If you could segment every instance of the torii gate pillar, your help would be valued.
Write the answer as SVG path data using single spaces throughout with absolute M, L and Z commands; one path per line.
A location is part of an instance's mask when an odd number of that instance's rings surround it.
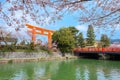
M 34 43 L 35 45 L 36 41 L 36 34 L 40 34 L 48 37 L 48 48 L 51 48 L 52 46 L 52 35 L 54 31 L 45 29 L 43 28 L 38 27 L 30 25 L 31 24 L 26 24 L 27 27 L 33 30 L 29 30 L 27 31 L 32 33 L 32 40 Z

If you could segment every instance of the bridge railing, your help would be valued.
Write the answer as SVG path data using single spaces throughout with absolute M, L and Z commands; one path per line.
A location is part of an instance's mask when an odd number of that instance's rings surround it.
M 104 48 L 76 48 L 75 47 L 74 52 L 120 52 L 120 47 L 108 47 Z

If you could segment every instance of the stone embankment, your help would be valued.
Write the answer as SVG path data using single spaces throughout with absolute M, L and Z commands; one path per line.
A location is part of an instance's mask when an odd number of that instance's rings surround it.
M 23 62 L 27 62 L 36 61 L 47 60 L 45 61 L 50 60 L 62 60 L 69 59 L 78 58 L 70 54 L 68 54 L 63 57 L 62 58 L 61 54 L 54 52 L 56 53 L 50 54 L 43 52 L 3 52 L 5 53 L 1 52 L 0 53 L 0 63 L 10 63 Z

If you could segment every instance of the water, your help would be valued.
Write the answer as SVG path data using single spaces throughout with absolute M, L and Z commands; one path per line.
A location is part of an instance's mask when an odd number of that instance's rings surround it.
M 118 61 L 112 61 L 96 60 L 78 59 L 76 60 L 69 60 L 59 61 L 61 60 L 50 61 L 32 62 L 19 63 L 9 64 L 0 64 L 0 80 L 120 80 L 120 62 Z

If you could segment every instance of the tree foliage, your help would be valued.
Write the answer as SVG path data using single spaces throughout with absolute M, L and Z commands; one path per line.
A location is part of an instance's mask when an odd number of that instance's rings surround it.
M 110 44 L 110 40 L 107 35 L 103 34 L 101 37 L 101 41 L 100 39 L 102 46 L 103 47 L 108 47 Z
M 78 43 L 77 42 L 77 33 L 80 31 L 73 26 L 70 26 L 68 27 L 74 37 L 75 41 L 75 45 L 76 47 Z
M 62 53 L 70 52 L 74 47 L 75 43 L 75 41 L 74 37 L 71 32 L 69 28 L 61 28 L 61 29 L 55 32 L 52 37 L 54 43 L 55 42 L 56 43 L 58 48 L 59 48 Z
M 79 31 L 79 30 L 74 27 L 75 26 L 70 26 L 67 28 L 69 28 L 73 36 L 76 37 L 76 36 Z
M 79 33 L 77 37 L 79 47 L 80 46 L 81 47 L 85 47 L 85 45 L 84 38 L 82 33 Z
M 89 25 L 88 27 L 87 34 L 87 45 L 89 46 L 93 46 L 95 41 L 95 37 L 94 30 L 92 26 L 93 25 Z

